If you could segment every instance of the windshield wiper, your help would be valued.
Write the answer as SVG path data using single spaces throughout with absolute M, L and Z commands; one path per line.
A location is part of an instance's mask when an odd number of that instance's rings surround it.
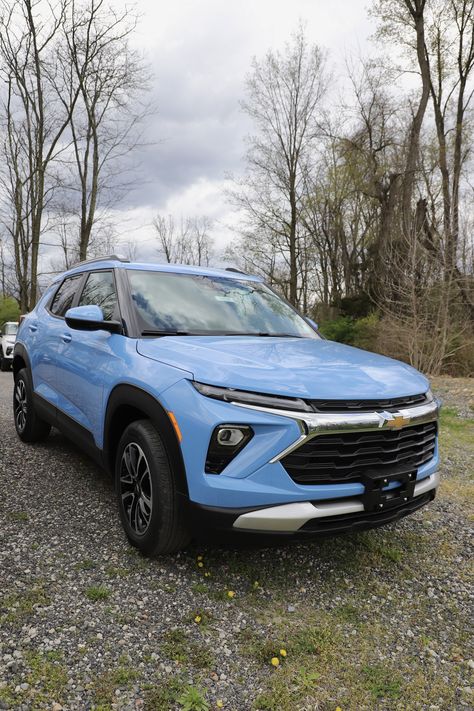
M 147 330 L 142 331 L 141 336 L 166 336 L 170 335 L 175 336 L 185 336 L 192 335 L 190 332 L 182 330 Z
M 216 331 L 194 332 L 182 330 L 155 330 L 147 329 L 142 332 L 141 336 L 222 336 L 250 336 L 257 337 L 302 338 L 304 337 L 293 334 L 283 333 L 257 332 L 237 332 Z
M 302 338 L 304 337 L 295 334 L 281 333 L 257 332 L 229 332 L 224 335 L 235 336 L 249 336 L 262 337 L 293 338 Z

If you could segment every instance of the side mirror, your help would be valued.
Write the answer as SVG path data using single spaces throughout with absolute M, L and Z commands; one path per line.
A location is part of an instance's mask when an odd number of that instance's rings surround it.
M 316 331 L 318 331 L 318 325 L 315 321 L 310 318 L 306 316 L 304 317 L 307 323 Z
M 85 305 L 68 309 L 65 315 L 66 324 L 73 329 L 87 331 L 91 331 L 104 330 L 111 333 L 122 333 L 122 325 L 117 321 L 108 321 L 104 320 L 104 316 L 102 310 L 96 305 Z

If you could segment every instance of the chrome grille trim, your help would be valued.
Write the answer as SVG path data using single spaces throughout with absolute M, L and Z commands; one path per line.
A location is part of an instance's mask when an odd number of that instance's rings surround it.
M 438 419 L 441 402 L 438 398 L 434 398 L 431 402 L 407 408 L 403 408 L 396 412 L 360 412 L 330 413 L 314 413 L 276 409 L 240 403 L 232 402 L 236 406 L 292 419 L 297 422 L 301 433 L 297 440 L 271 459 L 269 463 L 275 463 L 311 439 L 323 433 L 343 433 L 357 431 L 368 431 L 393 428 L 388 424 L 400 416 L 406 419 L 405 426 L 434 421 Z

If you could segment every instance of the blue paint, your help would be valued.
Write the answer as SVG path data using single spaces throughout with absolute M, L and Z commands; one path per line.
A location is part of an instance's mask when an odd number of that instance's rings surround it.
M 429 386 L 428 379 L 408 365 L 376 354 L 313 337 L 294 338 L 243 336 L 168 336 L 157 338 L 130 337 L 100 330 L 88 331 L 69 328 L 64 319 L 53 315 L 49 310 L 53 293 L 61 280 L 57 279 L 19 328 L 17 343 L 23 344 L 30 358 L 34 390 L 46 400 L 91 432 L 98 448 L 103 448 L 105 415 L 111 393 L 119 384 L 130 384 L 144 390 L 175 415 L 183 436 L 181 444 L 191 500 L 209 506 L 233 507 L 258 506 L 309 500 L 323 500 L 363 494 L 363 484 L 352 483 L 311 486 L 295 484 L 279 462 L 270 463 L 271 459 L 297 440 L 300 433 L 296 421 L 286 417 L 247 409 L 201 395 L 191 384 L 193 380 L 212 385 L 277 395 L 310 399 L 385 399 L 425 393 Z M 225 423 L 251 425 L 254 437 L 219 475 L 205 474 L 204 467 L 211 434 L 216 426 Z M 106 261 L 77 267 L 66 275 L 95 270 L 152 270 L 261 282 L 260 278 L 225 271 L 173 265 L 148 265 Z M 71 309 L 68 315 L 100 321 L 103 314 L 97 305 Z M 434 458 L 419 469 L 418 480 L 436 471 L 439 460 L 437 447 Z

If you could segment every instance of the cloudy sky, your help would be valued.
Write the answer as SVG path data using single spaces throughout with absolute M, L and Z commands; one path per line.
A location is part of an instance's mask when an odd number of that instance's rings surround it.
M 373 27 L 367 15 L 366 0 L 224 0 L 140 0 L 138 5 L 142 18 L 133 42 L 145 53 L 153 72 L 153 94 L 159 111 L 147 125 L 147 138 L 152 144 L 140 157 L 139 186 L 125 197 L 115 215 L 120 237 L 124 242 L 131 240 L 138 244 L 137 257 L 153 257 L 154 243 L 151 219 L 157 214 L 180 216 L 207 215 L 215 221 L 214 236 L 218 245 L 224 245 L 231 237 L 229 227 L 237 220 L 223 195 L 225 174 L 242 172 L 245 134 L 252 129 L 238 103 L 244 97 L 244 82 L 253 56 L 261 57 L 270 48 L 282 48 L 301 20 L 305 24 L 308 39 L 326 49 L 336 80 L 342 75 L 345 56 L 363 54 Z

